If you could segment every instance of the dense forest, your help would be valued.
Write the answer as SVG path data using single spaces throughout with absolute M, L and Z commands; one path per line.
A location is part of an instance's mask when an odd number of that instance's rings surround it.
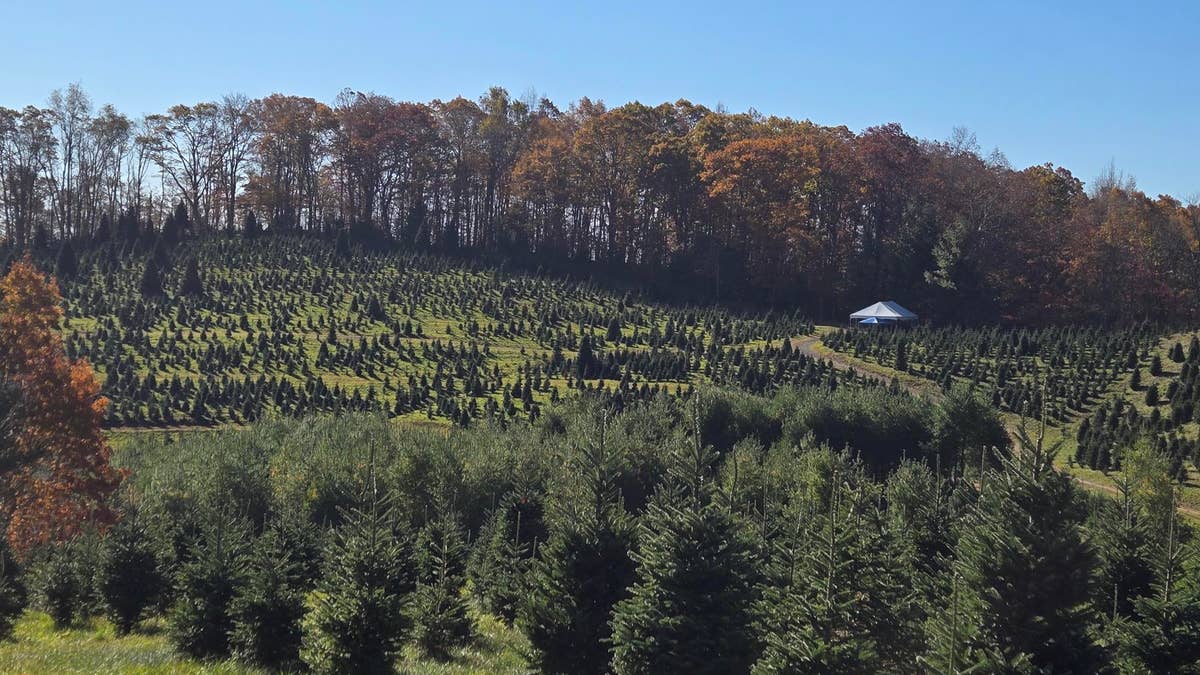
M 1127 321 L 1146 318 L 1181 323 L 1198 315 L 1200 208 L 1166 196 L 1150 197 L 1112 169 L 1085 190 L 1079 178 L 1051 164 L 1014 169 L 999 152 L 981 153 L 971 134 L 959 129 L 949 141 L 917 140 L 895 123 L 855 131 L 791 119 L 715 110 L 683 100 L 652 106 L 634 102 L 613 108 L 584 98 L 562 110 L 549 100 L 518 100 L 496 87 L 477 100 L 402 102 L 380 94 L 343 91 L 332 104 L 278 93 L 255 101 L 236 95 L 133 118 L 105 105 L 97 109 L 77 85 L 52 93 L 45 106 L 0 110 L 0 237 L 19 248 L 48 245 L 51 240 L 102 240 L 164 227 L 180 201 L 191 216 L 183 225 L 198 231 L 242 229 L 332 234 L 350 230 L 360 242 L 496 258 L 573 273 L 610 274 L 687 299 L 798 308 L 817 318 L 836 316 L 882 297 L 894 297 L 930 318 L 968 322 Z

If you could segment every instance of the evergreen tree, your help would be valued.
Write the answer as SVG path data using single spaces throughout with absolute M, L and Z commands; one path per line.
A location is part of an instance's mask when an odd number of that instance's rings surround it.
M 592 339 L 590 334 L 585 334 L 580 341 L 580 345 L 576 362 L 576 376 L 580 379 L 588 379 L 595 376 L 593 372 L 594 368 L 595 358 L 592 345 Z
M 825 513 L 791 515 L 791 533 L 776 540 L 760 610 L 764 649 L 754 668 L 754 673 L 862 673 L 889 672 L 907 667 L 916 655 L 919 638 L 913 625 L 916 614 L 916 598 L 910 579 L 903 577 L 898 547 L 887 531 L 884 518 L 858 480 L 845 481 L 846 468 L 835 463 L 828 485 L 822 487 Z
M 301 658 L 317 673 L 390 673 L 411 628 L 407 610 L 415 582 L 408 536 L 399 529 L 398 518 L 388 502 L 378 496 L 371 477 L 372 496 L 366 509 L 347 512 L 348 522 L 342 527 L 330 552 L 326 573 L 319 584 L 312 609 L 304 620 Z
M 173 213 L 174 220 L 178 229 L 178 235 L 181 237 L 189 234 L 192 229 L 192 224 L 186 203 L 181 200 L 176 206 Z
M 248 210 L 244 218 L 243 225 L 243 237 L 248 240 L 255 239 L 262 235 L 262 230 L 257 218 L 253 210 Z
M 746 672 L 755 656 L 750 627 L 756 564 L 743 527 L 722 498 L 710 476 L 716 459 L 712 449 L 700 443 L 698 410 L 694 444 L 674 453 L 665 483 L 655 494 L 639 524 L 636 579 L 629 597 L 615 605 L 613 620 L 613 669 L 618 673 L 723 673 Z
M 490 515 L 481 530 L 470 560 L 470 575 L 474 591 L 485 610 L 498 616 L 510 623 L 515 619 L 521 600 L 525 597 L 528 547 L 521 543 L 520 511 L 514 508 L 498 507 Z
M 1134 601 L 1137 619 L 1117 625 L 1118 663 L 1124 672 L 1200 674 L 1200 589 L 1197 577 L 1194 543 L 1185 544 L 1180 541 L 1178 517 L 1172 513 L 1166 534 L 1166 538 L 1158 548 L 1155 563 L 1156 578 L 1152 592 Z
M 204 283 L 199 271 L 197 259 L 193 257 L 189 259 L 186 265 L 184 276 L 180 289 L 180 295 L 187 297 L 201 297 L 204 293 Z
M 415 560 L 419 580 L 413 603 L 414 640 L 421 652 L 438 660 L 449 660 L 452 649 L 468 644 L 472 638 L 473 628 L 464 596 L 466 552 L 465 535 L 456 515 L 443 496 L 439 501 L 435 516 L 420 532 L 417 538 Z
M 163 295 L 162 280 L 161 274 L 157 265 L 152 261 L 148 261 L 145 265 L 139 286 L 139 289 L 143 297 L 150 298 L 160 297 Z
M 93 242 L 98 243 L 104 243 L 110 240 L 112 236 L 111 217 L 107 213 L 102 215 L 92 237 Z
M 1071 478 L 1055 469 L 1052 462 L 1062 442 L 1046 450 L 1040 438 L 1034 443 L 1022 429 L 1017 432 L 1022 451 L 982 477 L 979 499 L 965 520 L 952 572 L 954 579 L 953 607 L 946 607 L 933 618 L 937 626 L 926 665 L 939 672 L 963 672 L 965 664 L 975 664 L 987 672 L 1013 672 L 1023 667 L 1045 672 L 1096 672 L 1098 654 L 1086 631 L 1090 621 L 1089 586 L 1095 563 L 1094 555 L 1081 530 L 1085 509 Z
M 80 585 L 80 575 L 76 555 L 71 542 L 62 542 L 51 545 L 39 552 L 38 558 L 33 566 L 32 585 L 39 606 L 50 615 L 56 628 L 61 629 L 70 625 L 76 616 L 82 598 L 83 590 Z
M 630 556 L 634 541 L 633 523 L 622 508 L 617 481 L 619 477 L 617 464 L 606 446 L 606 421 L 602 421 L 594 444 L 590 444 L 577 455 L 570 466 L 580 485 L 568 490 L 553 502 L 554 526 L 533 567 L 529 590 L 520 612 L 519 623 L 533 646 L 535 664 L 542 673 L 606 673 L 611 661 L 611 617 L 613 606 L 628 595 L 627 588 L 634 580 L 634 564 Z
M 117 525 L 112 528 L 104 539 L 98 575 L 100 590 L 108 616 L 119 634 L 127 634 L 141 618 L 146 609 L 154 605 L 164 585 L 164 580 L 154 548 L 144 527 L 133 514 L 128 514 Z
M 1120 494 L 1120 503 L 1101 502 L 1088 522 L 1097 555 L 1096 581 L 1094 585 L 1094 606 L 1112 620 L 1130 616 L 1134 613 L 1134 601 L 1150 592 L 1155 576 L 1149 560 L 1148 531 L 1138 510 L 1134 508 L 1132 485 L 1126 476 L 1115 480 Z
M 14 624 L 24 609 L 26 602 L 26 594 L 24 586 L 21 581 L 20 571 L 15 560 L 9 551 L 6 537 L 0 537 L 0 643 L 8 640 L 12 635 Z
M 339 230 L 335 242 L 334 251 L 337 256 L 344 259 L 351 257 L 351 250 L 349 234 L 348 230 L 344 229 Z
M 224 657 L 230 654 L 229 636 L 234 626 L 231 606 L 243 582 L 245 573 L 246 538 L 242 524 L 216 513 L 210 513 L 202 525 L 203 531 L 190 559 L 180 569 L 176 587 L 177 599 L 169 614 L 169 632 L 172 642 L 179 651 L 197 658 Z
M 304 613 L 303 570 L 294 550 L 278 528 L 271 528 L 255 541 L 248 559 L 245 580 L 231 606 L 233 625 L 231 636 L 233 654 L 242 660 L 275 670 L 295 669 L 298 665 L 301 640 L 301 623 Z
M 620 340 L 622 335 L 622 329 L 621 322 L 619 317 L 613 317 L 607 327 L 605 340 L 609 342 L 614 342 Z
M 180 241 L 180 228 L 173 213 L 167 216 L 163 223 L 159 239 L 162 242 L 167 246 L 174 246 Z
M 76 254 L 70 241 L 65 241 L 60 249 L 55 268 L 55 275 L 61 279 L 72 279 L 78 274 L 78 262 Z

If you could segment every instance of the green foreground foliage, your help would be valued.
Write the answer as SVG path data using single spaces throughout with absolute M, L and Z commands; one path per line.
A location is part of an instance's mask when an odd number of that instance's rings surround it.
M 855 673 L 988 672 L 1189 672 L 1198 666 L 1192 643 L 1200 602 L 1194 534 L 1174 515 L 1175 490 L 1152 447 L 1128 454 L 1129 488 L 1122 502 L 1088 496 L 1054 466 L 1056 448 L 1023 434 L 1010 449 L 998 418 L 961 387 L 939 403 L 881 387 L 782 390 L 770 398 L 714 389 L 684 400 L 662 395 L 615 410 L 612 399 L 594 396 L 550 407 L 535 423 L 485 424 L 449 431 L 391 424 L 383 416 L 355 415 L 262 422 L 243 430 L 139 436 L 120 451 L 119 461 L 133 472 L 122 497 L 128 520 L 96 544 L 86 537 L 69 544 L 68 565 L 58 547 L 28 560 L 20 578 L 31 586 L 33 608 L 58 612 L 58 629 L 42 614 L 26 614 L 14 642 L 0 647 L 0 667 L 25 668 L 35 653 L 66 670 L 112 658 L 110 669 L 164 668 L 200 657 L 220 668 L 307 668 L 319 672 L 657 672 Z M 155 598 L 132 601 L 105 560 L 133 558 L 148 581 L 168 579 Z M 143 607 L 126 638 L 96 616 L 129 617 L 133 606 Z M 98 642 L 91 653 L 76 642 Z

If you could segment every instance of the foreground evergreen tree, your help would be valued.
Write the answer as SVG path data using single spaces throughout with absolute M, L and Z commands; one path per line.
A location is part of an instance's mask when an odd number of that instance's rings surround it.
M 821 487 L 823 504 L 798 500 L 790 516 L 791 530 L 776 540 L 760 607 L 763 653 L 754 666 L 754 673 L 868 673 L 901 671 L 913 667 L 921 636 L 914 630 L 918 594 L 901 567 L 900 549 L 887 530 L 885 519 L 865 485 L 865 479 L 853 477 L 854 469 L 836 460 L 826 485 Z
M 50 615 L 56 628 L 61 629 L 68 627 L 74 619 L 81 601 L 83 590 L 80 585 L 80 575 L 76 556 L 70 541 L 47 546 L 39 552 L 32 573 L 32 587 L 39 606 Z
M 293 670 L 298 666 L 301 641 L 301 621 L 305 612 L 301 565 L 296 559 L 286 539 L 275 529 L 270 529 L 255 541 L 248 559 L 245 579 L 236 598 L 232 602 L 233 627 L 231 635 L 232 652 L 238 659 L 276 670 Z
M 750 627 L 756 564 L 743 528 L 717 490 L 711 475 L 716 458 L 711 448 L 701 445 L 697 422 L 696 443 L 674 454 L 664 485 L 656 492 L 639 524 L 636 579 L 630 596 L 616 605 L 613 618 L 613 669 L 619 673 L 732 673 L 748 671 L 755 654 Z
M 1158 547 L 1154 563 L 1156 578 L 1151 592 L 1133 600 L 1135 619 L 1116 622 L 1118 665 L 1126 672 L 1200 674 L 1200 589 L 1194 543 L 1181 543 L 1181 534 L 1177 516 L 1171 515 L 1164 540 Z
M 465 536 L 457 515 L 443 499 L 439 504 L 434 518 L 422 529 L 417 538 L 415 555 L 419 581 L 413 600 L 412 612 L 414 627 L 414 641 L 423 654 L 439 660 L 449 660 L 453 649 L 468 644 L 472 638 L 473 626 L 464 595 L 466 551 Z
M 103 542 L 97 583 L 109 618 L 113 623 L 119 635 L 128 633 L 141 618 L 146 609 L 154 605 L 165 583 L 153 545 L 144 527 L 133 514 L 129 514 L 109 531 Z
M 18 567 L 8 548 L 5 538 L 0 537 L 0 643 L 11 637 L 15 622 L 24 609 L 26 602 L 26 596 L 25 589 L 21 581 Z
M 177 583 L 177 599 L 169 614 L 171 641 L 179 651 L 197 658 L 227 657 L 230 653 L 229 637 L 234 627 L 232 604 L 245 577 L 246 540 L 242 525 L 236 521 L 218 516 L 210 516 L 207 522 L 203 523 L 203 533 L 193 552 L 194 557 L 182 566 Z
M 1142 516 L 1134 506 L 1132 487 L 1126 476 L 1116 479 L 1120 503 L 1114 504 L 1106 500 L 1099 504 L 1089 523 L 1097 555 L 1096 577 L 1093 593 L 1095 607 L 1111 621 L 1123 617 L 1131 617 L 1134 613 L 1134 602 L 1150 593 L 1155 577 L 1150 558 L 1149 533 Z
M 1059 445 L 1045 449 L 1040 438 L 1034 443 L 1022 429 L 1018 433 L 1020 451 L 1004 461 L 1001 470 L 989 470 L 982 478 L 979 499 L 965 520 L 952 571 L 952 592 L 947 606 L 934 615 L 933 640 L 925 666 L 942 673 L 967 672 L 970 665 L 986 672 L 1014 672 L 1095 673 L 1099 667 L 1098 653 L 1087 632 L 1091 617 L 1089 600 L 1091 575 L 1095 566 L 1095 555 L 1081 532 L 1086 509 L 1070 477 L 1056 470 L 1052 464 Z
M 312 670 L 319 673 L 390 673 L 411 629 L 407 611 L 415 583 L 409 539 L 399 528 L 397 515 L 386 501 L 375 495 L 374 491 L 367 509 L 351 511 L 329 554 L 327 570 L 318 587 L 310 613 L 305 617 L 301 657 Z
M 627 587 L 634 581 L 634 565 L 629 553 L 634 547 L 634 523 L 623 510 L 617 485 L 618 473 L 614 460 L 605 443 L 606 427 L 602 421 L 596 443 L 582 450 L 569 466 L 570 475 L 578 476 L 579 487 L 568 491 L 553 503 L 553 528 L 532 569 L 528 595 L 520 610 L 519 624 L 532 645 L 535 664 L 542 673 L 606 673 L 611 661 L 611 616 L 614 605 L 628 595 Z
M 499 505 L 488 518 L 481 530 L 470 560 L 470 576 L 474 590 L 484 609 L 510 623 L 514 621 L 520 604 L 526 593 L 526 576 L 528 569 L 527 547 L 521 541 L 521 513 L 519 509 Z

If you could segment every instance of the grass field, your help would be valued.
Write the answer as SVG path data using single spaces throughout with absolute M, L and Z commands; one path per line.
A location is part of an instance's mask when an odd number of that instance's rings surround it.
M 56 631 L 49 616 L 41 612 L 28 611 L 17 624 L 14 640 L 0 644 L 0 674 L 73 674 L 128 673 L 144 675 L 191 674 L 234 675 L 266 672 L 231 660 L 203 662 L 183 658 L 173 650 L 165 634 L 166 626 L 161 619 L 147 620 L 139 631 L 125 636 L 117 636 L 111 624 L 104 619 L 93 619 L 87 624 Z M 531 672 L 523 655 L 525 644 L 523 635 L 490 616 L 476 615 L 476 625 L 479 638 L 472 647 L 458 651 L 451 662 L 441 662 L 422 659 L 410 651 L 397 663 L 399 672 L 417 675 L 455 675 L 514 674 Z
M 1145 402 L 1144 391 L 1155 383 L 1164 392 L 1168 384 L 1180 375 L 1180 367 L 1167 357 L 1174 343 L 1188 344 L 1195 332 L 1184 332 L 1164 336 L 1146 357 L 1144 366 L 1156 355 L 1162 360 L 1163 370 L 1159 376 L 1152 375 L 1143 366 L 1140 386 L 1134 389 L 1131 374 L 1125 374 L 1112 381 L 1104 393 L 1105 399 L 1120 399 L 1147 415 L 1151 409 Z M 836 351 L 823 344 L 820 338 L 838 329 L 830 326 L 816 326 L 813 338 L 809 338 L 805 348 L 816 357 L 829 359 L 840 367 L 857 370 L 885 380 L 895 380 L 912 392 L 919 395 L 940 396 L 940 388 L 928 379 L 892 368 L 874 359 Z M 1073 461 L 1077 444 L 1076 432 L 1087 413 L 1075 413 L 1068 421 L 1049 424 L 1045 429 L 1045 444 L 1062 444 L 1057 460 L 1060 467 L 1074 475 L 1085 489 L 1104 494 L 1115 494 L 1118 476 L 1081 466 Z M 1200 522 L 1200 471 L 1189 465 L 1186 480 L 1180 486 L 1181 513 L 1193 521 Z M 1022 417 L 1011 412 L 1001 412 L 1007 424 L 1013 431 L 1023 424 L 1031 434 L 1035 435 L 1041 430 L 1037 420 Z M 1179 427 L 1183 435 L 1194 440 L 1200 432 L 1200 424 L 1189 422 Z

